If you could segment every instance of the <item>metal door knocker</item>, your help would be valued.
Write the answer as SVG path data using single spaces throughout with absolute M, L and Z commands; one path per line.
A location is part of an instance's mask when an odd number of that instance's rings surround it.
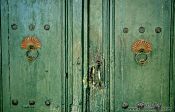
M 149 42 L 142 39 L 140 40 L 136 40 L 138 41 L 134 42 L 132 46 L 132 50 L 135 55 L 135 57 L 134 57 L 136 62 L 139 64 L 143 65 L 144 64 L 148 61 L 149 55 L 152 51 L 152 46 L 150 42 L 149 44 Z
M 27 60 L 31 62 L 32 61 L 36 60 L 37 59 L 39 55 L 39 51 L 38 50 L 41 46 L 41 44 L 38 38 L 33 36 L 27 36 L 29 37 L 25 37 L 22 41 L 21 46 L 21 48 L 26 50 L 26 56 Z

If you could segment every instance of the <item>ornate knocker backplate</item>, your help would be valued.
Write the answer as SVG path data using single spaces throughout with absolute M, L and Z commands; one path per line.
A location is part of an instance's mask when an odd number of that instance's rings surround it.
M 151 43 L 142 39 L 138 40 L 132 44 L 132 50 L 135 55 L 135 57 L 134 57 L 136 62 L 139 64 L 143 65 L 144 64 L 147 62 L 149 57 L 148 56 L 152 51 L 152 47 Z
M 39 51 L 38 50 L 41 46 L 41 44 L 38 38 L 33 36 L 27 36 L 29 37 L 25 37 L 22 41 L 21 46 L 21 48 L 26 50 L 26 56 L 27 60 L 31 62 L 32 61 L 36 60 L 37 59 L 39 55 Z

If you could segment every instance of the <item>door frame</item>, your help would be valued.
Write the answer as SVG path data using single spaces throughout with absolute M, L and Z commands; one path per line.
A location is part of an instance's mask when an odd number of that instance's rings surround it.
M 174 38 L 175 34 L 175 28 L 174 30 L 175 24 L 174 25 L 175 19 L 174 14 L 175 10 L 174 12 L 175 8 L 175 0 L 171 0 L 171 19 L 170 23 L 171 21 L 170 25 L 171 23 L 170 28 L 170 61 L 169 59 L 170 67 L 169 76 L 170 74 L 169 78 L 170 77 L 169 81 L 170 79 L 170 85 L 169 83 L 170 87 L 170 94 L 169 99 L 170 97 L 169 101 L 170 99 L 170 107 L 173 107 L 174 112 L 175 110 L 175 84 L 174 86 L 175 82 L 175 67 L 174 69 L 175 61 L 175 36 Z

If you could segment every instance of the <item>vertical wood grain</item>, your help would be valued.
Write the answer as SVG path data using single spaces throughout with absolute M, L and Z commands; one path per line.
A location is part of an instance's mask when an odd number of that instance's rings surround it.
M 116 110 L 122 111 L 121 106 L 123 102 L 128 102 L 131 108 L 136 108 L 137 103 L 141 102 L 145 102 L 145 104 L 161 103 L 163 107 L 169 107 L 169 89 L 170 91 L 169 82 L 170 84 L 169 75 L 169 70 L 170 48 L 170 38 L 169 34 L 170 22 L 170 1 L 163 0 L 158 2 L 154 0 L 142 1 L 137 0 L 133 1 L 126 0 L 122 1 L 118 0 L 114 3 L 116 3 L 116 20 L 115 24 L 116 28 L 116 58 L 116 81 L 115 85 L 119 85 L 117 86 L 115 91 L 116 97 L 115 96 L 116 102 L 116 106 L 117 104 Z M 138 65 L 134 60 L 134 55 L 131 50 L 132 43 L 138 39 L 142 39 L 149 40 L 152 44 L 153 48 L 153 52 L 150 56 L 148 63 L 142 66 Z M 158 26 L 162 27 L 162 31 L 159 35 L 155 33 L 155 27 Z M 141 34 L 138 30 L 140 26 L 145 27 L 145 33 Z M 129 29 L 129 33 L 123 33 L 123 28 L 126 27 Z
M 115 112 L 115 89 L 113 88 L 117 87 L 115 85 L 115 65 L 116 67 L 115 60 L 115 44 L 116 46 L 115 41 L 115 34 L 118 32 L 115 32 L 115 21 L 118 21 L 116 20 L 115 19 L 115 0 L 111 0 L 110 3 L 110 20 L 109 18 L 110 24 L 109 22 L 110 26 L 110 48 L 109 52 L 110 50 L 110 63 L 109 61 L 110 65 L 110 81 L 109 79 L 110 83 L 110 110 L 108 111 L 113 112 Z
M 9 79 L 8 58 L 8 32 L 9 34 L 8 29 L 9 29 L 8 18 L 9 18 L 8 15 L 9 8 L 8 7 L 8 0 L 1 0 L 1 21 L 4 21 L 1 24 L 1 39 L 3 40 L 1 40 L 3 44 L 2 43 L 2 48 L 3 48 L 1 52 L 2 52 L 3 56 L 2 54 L 2 79 L 3 81 L 2 82 L 3 88 L 2 92 L 3 90 L 3 111 L 10 111 L 10 99 L 9 95 L 10 97 L 9 86 Z
M 32 0 L 28 1 L 24 0 L 1 0 L 1 33 L 0 37 L 1 41 L 0 50 L 1 66 L 0 70 L 1 74 L 0 79 L 1 83 L 0 88 L 1 92 L 0 97 L 0 111 L 5 112 L 82 112 L 116 112 L 129 111 L 129 109 L 133 109 L 137 110 L 137 105 L 140 101 L 145 103 L 145 110 L 148 105 L 151 106 L 155 103 L 161 103 L 162 109 L 171 108 L 171 111 L 174 112 L 175 96 L 175 90 L 174 83 L 175 71 L 174 66 L 175 62 L 174 37 L 174 0 L 132 0 L 51 0 Z M 38 37 L 42 44 L 39 57 L 35 62 L 29 63 L 25 58 L 25 51 L 19 47 L 23 37 L 33 35 Z M 132 44 L 139 39 L 144 39 L 150 41 L 153 47 L 153 50 L 146 64 L 142 66 L 138 65 L 134 59 L 134 55 L 131 49 Z M 86 82 L 89 74 L 89 70 L 98 60 L 102 61 L 102 65 L 101 74 L 104 87 L 100 89 L 98 88 L 94 89 Z M 34 99 L 36 102 L 35 106 L 26 108 L 30 99 Z M 19 99 L 19 106 L 14 106 L 10 103 L 12 99 Z M 123 102 L 129 103 L 129 108 L 125 110 L 121 107 Z M 18 30 L 11 30 L 11 24 L 18 24 Z M 160 26 L 162 29 L 162 33 L 155 33 L 155 28 Z M 145 27 L 145 33 L 139 33 L 138 29 L 141 26 Z M 47 99 L 51 100 L 51 106 L 47 107 L 44 103 Z M 31 23 L 35 25 L 34 31 L 30 31 L 28 27 Z M 50 25 L 49 31 L 44 30 L 45 23 Z M 129 33 L 122 33 L 125 26 L 129 29 Z
M 175 82 L 175 78 L 174 80 L 175 76 L 175 71 L 174 67 L 175 63 L 175 53 L 174 55 L 175 51 L 175 41 L 174 37 L 175 33 L 174 26 L 175 25 L 174 22 L 175 20 L 174 15 L 175 5 L 175 1 L 173 0 L 171 0 L 171 20 L 170 35 L 170 52 L 171 50 L 170 59 L 171 57 L 170 64 L 170 89 L 171 87 L 170 92 L 170 107 L 172 107 L 172 112 L 173 112 L 173 109 L 175 112 L 175 84 L 174 86 Z
M 0 111 L 3 111 L 3 91 L 2 78 L 2 35 L 0 34 L 0 92 L 1 90 L 0 95 Z M 1 21 L 0 22 L 0 31 L 1 33 Z M 1 7 L 1 5 L 0 6 L 0 10 L 2 10 Z M 1 1 L 2 0 L 0 0 L 0 5 L 1 3 Z M 0 12 L 0 17 L 1 15 L 1 11 Z M 1 19 L 1 16 L 0 18 Z
M 43 1 L 38 1 L 34 0 L 30 1 L 19 0 L 17 1 L 9 1 L 9 25 L 14 24 L 14 23 L 18 25 L 18 29 L 16 30 L 9 29 L 9 38 L 8 42 L 9 46 L 9 56 L 10 78 L 10 93 L 11 99 L 19 99 L 19 106 L 11 106 L 12 111 L 16 111 L 21 112 L 26 111 L 47 111 L 45 112 L 52 111 L 64 111 L 64 80 L 65 76 L 64 63 L 64 40 L 63 11 L 62 13 L 63 7 L 63 1 L 47 1 L 49 0 Z M 39 50 L 39 55 L 38 59 L 31 63 L 26 60 L 25 54 L 25 50 L 21 49 L 20 46 L 22 39 L 27 36 L 32 36 L 37 36 L 41 42 L 42 46 Z M 29 100 L 35 100 L 36 103 L 33 108 L 28 105 Z M 30 24 L 36 25 L 34 31 L 30 31 L 28 27 Z M 44 30 L 44 25 L 49 23 L 50 27 L 49 31 Z M 45 100 L 50 100 L 51 102 L 50 108 L 45 105 Z M 18 63 L 18 66 L 15 65 Z

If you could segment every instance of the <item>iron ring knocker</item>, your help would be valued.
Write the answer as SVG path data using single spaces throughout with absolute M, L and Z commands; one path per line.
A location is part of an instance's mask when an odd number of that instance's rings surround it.
M 135 54 L 135 61 L 140 64 L 142 65 L 146 63 L 148 60 L 148 54 L 143 51 L 140 52 Z
M 26 56 L 28 60 L 28 61 L 32 61 L 36 60 L 39 56 L 39 51 L 37 50 L 30 50 L 26 51 Z

